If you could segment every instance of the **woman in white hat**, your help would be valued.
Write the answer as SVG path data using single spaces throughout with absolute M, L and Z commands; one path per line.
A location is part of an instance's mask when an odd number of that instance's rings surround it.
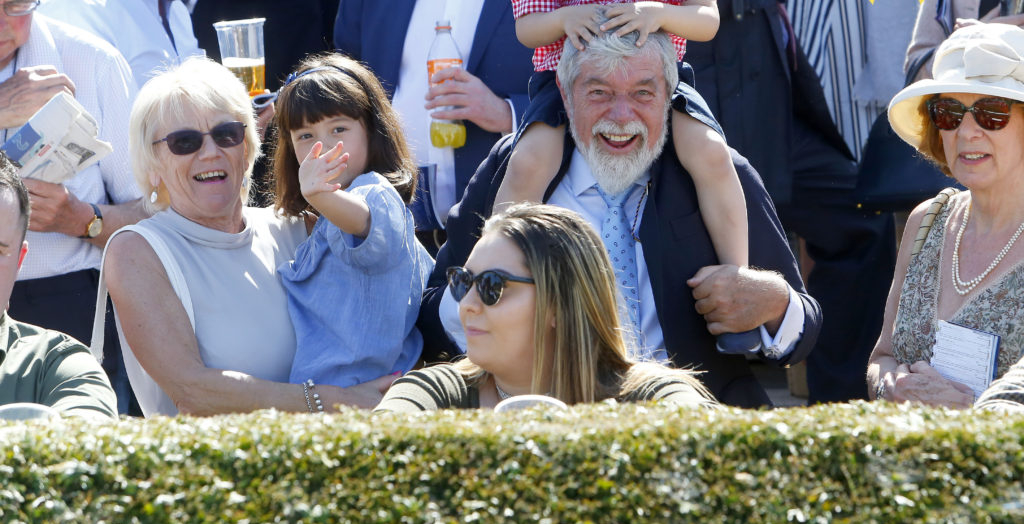
M 953 195 L 935 216 L 918 254 L 911 254 L 911 247 L 929 209 L 930 201 L 918 205 L 909 218 L 885 312 L 884 328 L 871 356 L 867 373 L 869 390 L 874 398 L 968 408 L 989 378 L 1000 376 L 1022 357 L 1024 333 L 1024 241 L 1017 242 L 1024 231 L 1024 102 L 1024 29 L 1004 24 L 978 24 L 956 30 L 936 51 L 932 78 L 914 83 L 897 94 L 889 105 L 889 118 L 895 132 L 969 190 Z M 942 377 L 937 367 L 947 376 L 957 376 L 959 382 Z

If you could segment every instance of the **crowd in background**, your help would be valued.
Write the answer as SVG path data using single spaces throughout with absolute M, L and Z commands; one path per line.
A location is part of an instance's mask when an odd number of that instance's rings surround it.
M 1022 136 L 1024 82 L 1003 65 L 1024 60 L 1023 18 L 1005 1 L 692 0 L 636 3 L 461 0 L 230 2 L 211 0 L 8 0 L 0 6 L 0 108 L 4 140 L 57 92 L 72 93 L 92 116 L 115 152 L 62 185 L 0 178 L 0 197 L 29 230 L 0 227 L 0 250 L 12 290 L 3 329 L 31 339 L 38 359 L 76 339 L 91 345 L 113 388 L 97 406 L 65 408 L 106 415 L 213 414 L 265 408 L 317 412 L 343 404 L 390 411 L 492 406 L 514 394 L 548 394 L 569 403 L 603 399 L 662 400 L 696 407 L 772 405 L 749 367 L 750 359 L 784 367 L 806 360 L 810 403 L 876 399 L 969 407 L 980 393 L 941 376 L 929 364 L 941 321 L 999 338 L 997 391 L 984 394 L 985 403 L 1004 407 L 1022 399 L 1018 363 L 1023 342 L 1015 311 L 1023 209 L 1012 204 L 1023 163 L 1010 164 Z M 970 191 L 916 195 L 913 204 L 873 205 L 861 156 L 881 124 Z M 213 21 L 265 16 L 267 86 L 276 104 L 255 110 L 219 58 Z M 427 55 L 439 22 L 448 21 L 463 67 L 427 74 Z M 455 148 L 431 145 L 431 116 L 465 123 L 465 145 Z M 0 400 L 66 405 L 69 391 L 48 400 L 21 393 Z M 83 374 L 82 391 L 95 389 L 95 369 L 81 365 L 80 346 L 73 357 Z M 33 324 L 74 338 L 29 332 Z M 707 185 L 705 169 L 729 184 Z M 15 207 L 23 191 L 32 212 Z M 551 205 L 511 205 L 522 199 Z

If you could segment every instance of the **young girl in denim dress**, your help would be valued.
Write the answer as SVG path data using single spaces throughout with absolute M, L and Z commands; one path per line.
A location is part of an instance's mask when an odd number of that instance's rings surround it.
M 288 306 L 296 331 L 297 347 L 290 378 L 292 383 L 322 383 L 345 387 L 414 368 L 422 352 L 422 337 L 415 324 L 424 287 L 434 262 L 415 237 L 413 218 L 406 206 L 414 195 L 418 172 L 401 131 L 399 120 L 377 78 L 361 64 L 336 53 L 307 58 L 282 87 L 276 105 L 278 134 L 274 160 L 276 184 L 275 209 L 288 216 L 304 216 L 312 228 L 309 238 L 297 249 L 294 259 L 278 269 L 288 296 Z

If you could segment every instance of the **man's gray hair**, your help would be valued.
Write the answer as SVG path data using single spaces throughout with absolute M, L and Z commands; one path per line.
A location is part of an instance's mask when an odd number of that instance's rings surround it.
M 616 27 L 602 34 L 594 36 L 585 46 L 585 50 L 581 52 L 566 38 L 563 54 L 557 69 L 557 77 L 565 94 L 567 104 L 571 103 L 572 86 L 578 76 L 584 63 L 588 62 L 594 64 L 601 73 L 610 73 L 622 65 L 625 59 L 636 56 L 659 56 L 662 60 L 667 92 L 670 96 L 678 82 L 677 53 L 669 35 L 661 31 L 650 33 L 643 46 L 637 47 L 636 43 L 639 38 L 639 33 L 635 31 L 620 37 L 615 36 Z M 602 15 L 599 25 L 607 22 L 608 18 Z

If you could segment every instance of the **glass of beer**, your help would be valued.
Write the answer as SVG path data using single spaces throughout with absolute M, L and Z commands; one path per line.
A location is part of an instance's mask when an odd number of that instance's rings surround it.
M 234 73 L 247 87 L 250 97 L 265 93 L 265 61 L 263 31 L 265 17 L 241 20 L 216 22 L 213 25 L 217 33 L 222 64 Z

